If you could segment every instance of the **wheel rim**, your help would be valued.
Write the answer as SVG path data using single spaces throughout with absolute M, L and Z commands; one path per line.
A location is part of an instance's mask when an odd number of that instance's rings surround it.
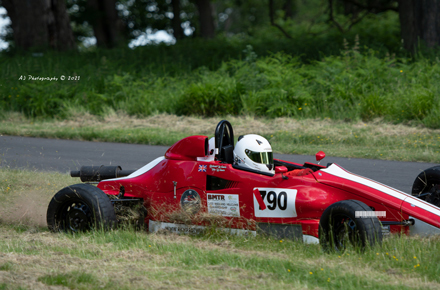
M 60 217 L 58 222 L 60 229 L 67 231 L 71 231 L 76 232 L 90 230 L 94 220 L 93 217 L 92 212 L 87 204 L 82 201 L 73 201 L 64 205 L 60 210 L 58 216 Z
M 334 246 L 336 250 L 342 251 L 346 248 L 347 242 L 351 242 L 355 246 L 357 242 L 357 229 L 355 221 L 350 217 L 346 215 L 336 215 L 331 218 L 333 219 L 332 224 L 332 232 L 333 238 L 332 238 Z
M 437 206 L 440 206 L 440 185 L 435 185 L 427 192 L 429 193 L 426 198 L 425 200 L 428 202 Z

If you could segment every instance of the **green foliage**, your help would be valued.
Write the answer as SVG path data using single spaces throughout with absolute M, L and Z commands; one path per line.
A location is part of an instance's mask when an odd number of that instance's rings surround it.
M 76 54 L 48 53 L 40 57 L 22 55 L 0 56 L 3 69 L 0 73 L 3 82 L 0 88 L 0 104 L 4 111 L 15 111 L 22 112 L 31 117 L 46 117 L 67 118 L 72 111 L 88 112 L 97 115 L 120 111 L 136 116 L 146 116 L 157 113 L 209 116 L 224 115 L 249 115 L 266 117 L 325 118 L 368 121 L 378 118 L 397 123 L 411 123 L 422 124 L 431 128 L 440 128 L 439 112 L 440 108 L 440 64 L 438 58 L 419 55 L 416 59 L 409 59 L 399 51 L 398 43 L 394 42 L 396 54 L 383 52 L 392 50 L 383 47 L 375 50 L 362 46 L 364 34 L 360 38 L 354 36 L 348 40 L 338 39 L 339 44 L 317 35 L 315 39 L 298 32 L 295 42 L 274 38 L 265 42 L 256 39 L 233 37 L 228 39 L 220 38 L 210 41 L 186 40 L 172 46 L 162 45 L 139 47 L 135 49 L 95 50 Z M 29 77 L 55 77 L 54 81 L 29 79 Z M 372 38 L 375 31 L 379 31 L 372 18 L 370 32 Z M 316 47 L 326 54 L 317 57 L 313 51 Z M 391 16 L 384 23 L 394 23 Z M 386 35 L 378 33 L 381 39 Z M 28 79 L 19 80 L 23 75 Z
M 209 73 L 205 76 L 202 76 L 200 82 L 190 84 L 188 88 L 182 94 L 176 106 L 176 114 L 191 115 L 213 116 L 221 114 L 237 115 L 240 112 L 241 108 L 240 96 L 242 92 L 240 85 L 232 78 Z
M 23 290 L 27 289 L 27 288 L 19 286 L 18 287 L 16 286 L 11 286 L 10 284 L 4 283 L 0 283 L 0 290 Z
M 262 58 L 246 57 L 244 61 L 232 61 L 225 63 L 218 71 L 207 74 L 195 85 L 191 85 L 189 93 L 183 94 L 182 103 L 178 103 L 178 114 L 198 114 L 206 116 L 238 113 L 231 108 L 241 108 L 241 113 L 267 117 L 292 116 L 309 118 L 360 119 L 367 121 L 379 117 L 395 122 L 404 122 L 415 121 L 439 129 L 440 123 L 436 122 L 439 84 L 439 64 L 425 59 L 410 64 L 402 60 L 378 57 L 374 51 L 363 54 L 355 50 L 347 50 L 340 56 L 331 56 L 305 66 L 297 58 L 281 53 Z M 179 110 L 186 103 L 191 110 Z M 250 56 L 253 52 L 247 51 Z
M 7 262 L 3 264 L 0 267 L 0 271 L 10 271 L 14 269 L 14 264 L 10 262 Z

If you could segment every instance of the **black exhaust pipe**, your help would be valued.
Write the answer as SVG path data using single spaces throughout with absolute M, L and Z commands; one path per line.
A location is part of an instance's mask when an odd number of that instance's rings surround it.
M 119 166 L 106 166 L 102 165 L 100 166 L 82 166 L 79 171 L 71 171 L 70 173 L 71 177 L 79 177 L 82 182 L 91 182 L 98 181 L 98 182 L 102 180 L 115 178 L 128 176 L 136 170 L 124 170 Z

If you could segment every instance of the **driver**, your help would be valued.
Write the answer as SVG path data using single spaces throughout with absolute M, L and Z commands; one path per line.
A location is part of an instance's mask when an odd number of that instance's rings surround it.
M 272 148 L 269 142 L 262 136 L 254 134 L 250 134 L 248 135 L 240 136 L 237 142 L 233 153 L 234 161 L 234 165 L 241 167 L 244 169 L 249 169 L 266 174 L 274 175 L 275 174 Z M 309 168 L 304 169 L 295 169 L 290 171 L 285 174 L 287 176 L 303 176 L 314 172 Z
M 274 167 L 274 163 L 272 149 L 270 144 L 263 136 L 252 134 L 242 136 L 239 137 L 233 152 L 234 161 L 234 165 L 241 167 L 244 169 L 249 169 L 272 175 L 275 174 Z

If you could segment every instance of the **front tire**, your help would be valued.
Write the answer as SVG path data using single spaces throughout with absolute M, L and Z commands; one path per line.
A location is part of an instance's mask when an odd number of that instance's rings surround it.
M 55 194 L 49 204 L 47 212 L 47 222 L 49 230 L 53 232 L 63 231 L 70 232 L 78 232 L 101 228 L 106 230 L 112 227 L 116 224 L 116 218 L 113 206 L 104 192 L 97 187 L 87 184 L 76 184 L 64 188 Z
M 344 251 L 349 242 L 358 250 L 363 251 L 367 245 L 370 246 L 381 243 L 383 238 L 381 225 L 377 217 L 371 214 L 365 214 L 365 218 L 360 217 L 356 217 L 356 212 L 372 212 L 371 208 L 361 201 L 353 200 L 345 200 L 330 205 L 324 212 L 321 217 L 319 225 L 319 232 L 320 244 L 325 251 Z
M 423 171 L 418 175 L 413 184 L 412 191 L 412 195 L 417 197 L 430 203 L 440 207 L 440 166 L 436 166 L 427 169 Z

